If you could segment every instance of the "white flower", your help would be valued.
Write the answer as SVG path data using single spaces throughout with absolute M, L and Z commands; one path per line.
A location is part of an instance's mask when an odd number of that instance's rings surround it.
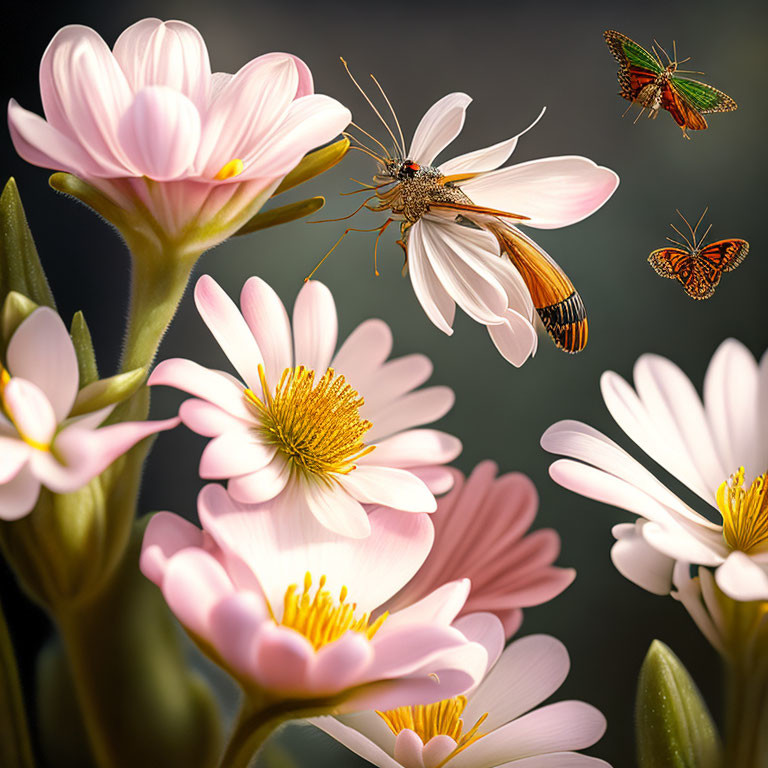
M 635 389 L 613 372 L 604 373 L 601 382 L 603 398 L 614 419 L 632 440 L 674 477 L 687 486 L 721 518 L 722 524 L 714 522 L 678 497 L 618 445 L 587 425 L 570 420 L 556 423 L 541 437 L 544 449 L 571 457 L 554 463 L 549 472 L 558 483 L 585 496 L 629 510 L 642 518 L 634 525 L 620 525 L 613 531 L 619 539 L 611 555 L 620 572 L 646 589 L 661 594 L 669 593 L 675 560 L 715 568 L 716 583 L 725 594 L 738 601 L 768 600 L 768 489 L 765 472 L 768 467 L 768 433 L 765 420 L 768 406 L 768 355 L 758 365 L 750 352 L 739 342 L 729 338 L 718 348 L 705 375 L 703 403 L 691 382 L 674 363 L 656 355 L 643 355 L 634 368 Z

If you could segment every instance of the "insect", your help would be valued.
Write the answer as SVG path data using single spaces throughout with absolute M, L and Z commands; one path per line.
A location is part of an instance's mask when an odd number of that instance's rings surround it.
M 527 215 L 492 206 L 494 201 L 481 205 L 471 199 L 471 182 L 505 161 L 514 147 L 517 137 L 503 143 L 509 148 L 489 167 L 488 162 L 474 170 L 470 164 L 459 172 L 445 172 L 431 163 L 434 154 L 426 159 L 417 149 L 418 128 L 411 149 L 407 150 L 394 110 L 377 80 L 372 76 L 391 112 L 398 135 L 391 128 L 347 68 L 348 74 L 385 127 L 393 143 L 392 151 L 368 132 L 352 123 L 370 142 L 348 135 L 355 147 L 376 160 L 378 167 L 372 183 L 347 194 L 370 193 L 365 201 L 348 218 L 363 208 L 390 214 L 381 226 L 366 230 L 348 228 L 316 267 L 312 274 L 350 231 L 377 232 L 374 248 L 374 267 L 378 275 L 376 253 L 380 236 L 395 221 L 400 228 L 399 244 L 405 252 L 404 272 L 409 269 L 417 296 L 433 322 L 444 330 L 417 283 L 426 271 L 433 272 L 424 253 L 439 246 L 450 265 L 436 278 L 463 309 L 480 322 L 484 319 L 473 313 L 457 296 L 467 285 L 460 285 L 467 275 L 466 245 L 474 236 L 488 251 L 481 269 L 497 275 L 510 267 L 499 260 L 500 255 L 506 257 L 516 269 L 507 285 L 522 277 L 533 305 L 556 346 L 570 353 L 580 352 L 587 343 L 588 329 L 585 307 L 579 294 L 561 268 L 532 240 L 513 225 L 531 220 Z M 551 158 L 546 173 L 552 174 L 552 185 L 560 184 L 570 212 L 579 208 L 579 220 L 593 211 L 611 195 L 618 181 L 613 172 L 598 166 L 585 158 Z M 574 184 L 572 193 L 565 167 L 568 163 L 594 178 L 594 184 L 606 193 L 590 210 L 573 204 L 585 186 Z M 499 328 L 492 319 L 484 321 L 490 330 Z M 427 123 L 435 105 L 421 123 Z M 429 130 L 440 131 L 436 123 Z M 549 226 L 563 226 L 571 221 Z
M 731 97 L 709 85 L 695 80 L 679 77 L 679 73 L 704 74 L 680 69 L 679 65 L 690 59 L 690 57 L 678 62 L 675 44 L 673 42 L 673 59 L 656 43 L 668 61 L 665 66 L 654 46 L 651 53 L 626 36 L 613 30 L 606 30 L 604 36 L 609 48 L 619 64 L 618 79 L 622 97 L 642 107 L 635 123 L 647 108 L 650 118 L 656 118 L 661 108 L 667 110 L 681 128 L 685 138 L 689 138 L 687 130 L 702 130 L 708 127 L 707 122 L 703 115 L 708 113 L 734 111 L 738 105 Z
M 723 273 L 733 271 L 743 262 L 749 251 L 749 245 L 744 239 L 731 239 L 721 240 L 704 246 L 704 241 L 711 228 L 711 224 L 699 241 L 696 237 L 696 233 L 708 209 L 706 209 L 693 229 L 681 213 L 676 211 L 689 228 L 691 236 L 690 240 L 672 224 L 673 230 L 683 239 L 683 243 L 668 237 L 668 241 L 679 247 L 669 247 L 656 250 L 649 255 L 648 261 L 660 276 L 679 280 L 688 295 L 697 300 L 710 298 L 714 293 Z

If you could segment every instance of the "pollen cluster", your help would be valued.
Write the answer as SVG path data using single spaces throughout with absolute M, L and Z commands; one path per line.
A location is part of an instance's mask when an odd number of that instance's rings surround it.
M 768 548 L 768 472 L 761 475 L 754 480 L 748 489 L 744 489 L 744 467 L 742 467 L 726 481 L 722 483 L 717 492 L 717 502 L 723 518 L 723 535 L 728 545 L 734 550 L 739 550 L 747 553 Z
M 360 618 L 355 618 L 356 604 L 346 602 L 348 588 L 342 587 L 337 601 L 325 587 L 326 577 L 321 577 L 314 595 L 311 595 L 312 587 L 311 573 L 307 573 L 304 580 L 303 591 L 299 593 L 297 584 L 289 586 L 284 597 L 284 609 L 281 624 L 302 634 L 313 646 L 315 650 L 338 639 L 348 631 L 363 633 L 369 640 L 373 637 L 385 621 L 387 614 L 383 614 L 371 623 L 369 614 L 363 614 Z
M 461 717 L 467 703 L 466 696 L 458 696 L 427 705 L 403 706 L 393 710 L 376 712 L 386 723 L 395 735 L 407 729 L 415 732 L 425 745 L 434 737 L 440 735 L 450 736 L 456 743 L 456 749 L 439 765 L 442 765 L 485 735 L 477 732 L 487 717 L 487 713 L 483 714 L 468 731 L 464 733 L 464 723 Z
M 273 393 L 269 392 L 262 366 L 259 367 L 264 399 L 258 398 L 252 390 L 245 390 L 246 399 L 257 411 L 260 418 L 262 437 L 274 445 L 290 461 L 294 468 L 303 474 L 328 481 L 332 474 L 346 474 L 355 468 L 355 462 L 372 451 L 375 446 L 366 446 L 362 438 L 372 426 L 371 422 L 361 418 L 359 411 L 365 400 L 330 367 L 315 383 L 315 372 L 302 366 L 285 369 Z

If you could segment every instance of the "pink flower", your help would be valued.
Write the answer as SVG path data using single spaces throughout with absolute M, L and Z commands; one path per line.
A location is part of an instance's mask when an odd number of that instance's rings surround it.
M 254 277 L 245 282 L 241 296 L 241 312 L 211 277 L 202 276 L 195 287 L 195 300 L 200 314 L 245 384 L 228 375 L 182 359 L 163 360 L 154 370 L 148 383 L 174 386 L 197 397 L 182 404 L 180 415 L 186 426 L 212 439 L 201 456 L 200 475 L 210 479 L 229 479 L 228 489 L 233 498 L 244 503 L 267 503 L 275 515 L 298 509 L 310 511 L 327 529 L 357 538 L 371 533 L 365 505 L 376 504 L 411 512 L 432 512 L 437 507 L 433 493 L 449 490 L 453 476 L 443 464 L 456 458 L 462 446 L 456 438 L 439 431 L 414 428 L 444 416 L 453 404 L 454 394 L 447 386 L 416 390 L 430 375 L 433 367 L 426 356 L 415 354 L 387 361 L 392 345 L 391 329 L 381 320 L 371 319 L 359 325 L 336 352 L 338 320 L 331 291 L 317 281 L 306 282 L 298 295 L 293 312 L 293 329 L 279 296 L 261 279 Z
M 233 673 L 247 691 L 283 699 L 333 698 L 337 712 L 378 706 L 385 708 L 411 702 L 426 703 L 461 692 L 479 680 L 488 660 L 485 648 L 450 626 L 470 590 L 467 581 L 448 583 L 418 603 L 402 611 L 373 620 L 370 615 L 412 576 L 425 559 L 434 539 L 430 517 L 380 509 L 370 513 L 372 536 L 358 541 L 329 532 L 304 510 L 290 516 L 267 505 L 256 508 L 236 503 L 220 485 L 204 486 L 197 503 L 203 531 L 170 512 L 155 514 L 146 530 L 140 564 L 143 573 L 160 587 L 171 610 L 207 653 Z
M 561 642 L 547 635 L 532 635 L 515 641 L 503 651 L 504 637 L 500 627 L 490 627 L 482 621 L 484 614 L 472 614 L 456 621 L 455 626 L 467 636 L 482 642 L 488 652 L 488 670 L 481 684 L 464 695 L 425 706 L 413 705 L 387 711 L 365 712 L 338 717 L 319 717 L 310 721 L 366 760 L 379 768 L 610 768 L 607 762 L 571 751 L 589 747 L 602 737 L 606 726 L 605 718 L 597 709 L 581 701 L 563 701 L 533 709 L 556 691 L 567 677 L 570 663 L 567 651 Z
M 438 501 L 437 510 L 431 517 L 436 530 L 435 543 L 425 563 L 414 577 L 386 606 L 391 610 L 408 605 L 420 599 L 446 580 L 469 578 L 472 585 L 470 595 L 460 615 L 483 611 L 494 612 L 502 622 L 507 638 L 515 633 L 522 622 L 522 608 L 544 603 L 562 592 L 575 579 L 575 570 L 552 566 L 560 551 L 560 538 L 553 529 L 544 529 L 527 533 L 537 513 L 538 495 L 532 480 L 520 473 L 510 473 L 497 478 L 497 465 L 490 460 L 478 464 L 467 480 L 458 470 L 451 470 L 455 478 L 453 489 Z
M 140 211 L 143 205 L 166 232 L 175 237 L 190 225 L 217 229 L 217 243 L 248 219 L 252 206 L 297 164 L 305 153 L 335 137 L 350 121 L 350 112 L 334 99 L 314 93 L 311 72 L 301 60 L 288 54 L 272 53 L 255 58 L 234 75 L 211 72 L 208 52 L 200 33 L 188 23 L 147 18 L 123 31 L 112 50 L 93 29 L 79 25 L 64 26 L 54 37 L 42 58 L 39 81 L 46 120 L 10 101 L 8 111 L 11 135 L 18 154 L 35 165 L 69 172 L 91 183 L 125 209 Z
M 113 461 L 146 436 L 177 426 L 179 419 L 149 422 L 126 422 L 98 428 L 115 406 L 84 413 L 81 407 L 89 398 L 89 386 L 79 390 L 78 362 L 72 341 L 60 317 L 51 308 L 41 307 L 32 312 L 19 326 L 13 335 L 7 348 L 5 368 L 0 368 L 0 518 L 10 520 L 22 517 L 34 508 L 42 485 L 55 493 L 65 494 L 78 490 L 104 471 Z
M 573 421 L 559 421 L 542 436 L 542 446 L 548 451 L 568 456 L 549 467 L 554 481 L 577 493 L 627 510 L 639 516 L 635 523 L 615 525 L 616 542 L 611 554 L 617 569 L 631 581 L 656 594 L 670 593 L 675 561 L 714 568 L 717 586 L 728 596 L 739 601 L 768 600 L 768 434 L 765 429 L 765 415 L 768 402 L 768 354 L 758 363 L 742 343 L 729 338 L 716 350 L 705 376 L 702 399 L 684 372 L 670 360 L 651 354 L 640 356 L 634 368 L 634 388 L 614 372 L 606 372 L 601 379 L 602 396 L 615 421 L 646 454 L 699 498 L 686 503 L 616 443 L 588 425 Z

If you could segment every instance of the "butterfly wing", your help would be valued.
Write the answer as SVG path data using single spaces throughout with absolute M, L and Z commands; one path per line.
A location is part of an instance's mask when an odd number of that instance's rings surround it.
M 707 84 L 692 79 L 673 77 L 671 82 L 676 91 L 684 97 L 692 107 L 702 114 L 718 112 L 725 112 L 737 109 L 737 103 L 726 94 Z
M 626 36 L 613 30 L 607 30 L 603 35 L 609 48 L 619 64 L 618 79 L 620 86 L 620 95 L 627 100 L 635 101 L 642 88 L 655 81 L 662 70 L 659 64 L 649 52 Z
M 699 252 L 698 259 L 714 271 L 721 272 L 729 272 L 735 270 L 745 259 L 749 251 L 749 245 L 744 239 L 729 239 L 711 243 Z
M 668 82 L 662 86 L 662 95 L 661 106 L 670 113 L 678 125 L 685 131 L 686 129 L 697 130 L 702 130 L 708 128 L 706 120 L 697 109 Z
M 535 243 L 519 230 L 510 226 L 487 227 L 496 236 L 502 250 L 510 259 L 522 277 L 531 295 L 533 303 L 548 333 L 557 347 L 569 353 L 576 353 L 585 348 L 588 337 L 588 325 L 583 301 L 570 280 L 560 267 Z
M 653 251 L 649 256 L 648 261 L 654 269 L 660 276 L 678 280 L 688 294 L 695 299 L 706 299 L 712 295 L 719 279 L 719 275 L 713 275 L 712 270 L 705 267 L 689 252 L 676 248 L 663 248 Z M 713 283 L 713 277 L 717 277 Z

